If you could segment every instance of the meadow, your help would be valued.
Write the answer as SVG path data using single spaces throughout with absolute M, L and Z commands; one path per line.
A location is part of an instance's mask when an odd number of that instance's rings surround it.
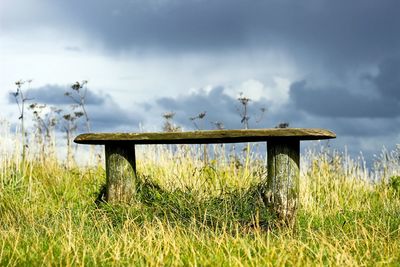
M 239 146 L 210 146 L 211 156 L 206 163 L 202 157 L 203 148 L 196 146 L 144 146 L 139 148 L 137 157 L 139 178 L 137 192 L 132 203 L 108 204 L 101 201 L 99 194 L 105 182 L 105 172 L 101 149 L 91 153 L 91 164 L 79 164 L 78 154 L 83 153 L 82 148 L 72 149 L 76 156 L 61 160 L 57 157 L 59 146 L 30 141 L 26 153 L 22 158 L 20 136 L 3 131 L 0 140 L 0 266 L 162 266 L 166 265 L 179 266 L 313 266 L 324 265 L 341 266 L 400 265 L 400 150 L 382 152 L 372 168 L 367 168 L 361 159 L 353 159 L 344 153 L 332 150 L 319 144 L 301 155 L 300 204 L 297 219 L 293 227 L 275 227 L 260 197 L 260 186 L 266 179 L 266 166 L 262 143 L 251 145 L 250 150 L 242 151 Z

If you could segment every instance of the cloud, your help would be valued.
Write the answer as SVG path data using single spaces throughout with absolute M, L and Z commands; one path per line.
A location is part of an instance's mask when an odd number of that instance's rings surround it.
M 342 136 L 382 136 L 390 132 L 395 132 L 399 130 L 400 117 L 393 118 L 391 113 L 388 117 L 370 116 L 363 115 L 357 117 L 339 110 L 344 109 L 343 103 L 336 103 L 336 106 L 332 104 L 333 112 L 339 114 L 343 112 L 344 116 L 334 116 L 332 113 L 327 116 L 322 116 L 323 112 L 319 113 L 319 107 L 321 110 L 331 102 L 335 102 L 334 99 L 336 90 L 331 93 L 323 91 L 323 95 L 324 102 L 317 103 L 312 107 L 305 105 L 300 109 L 298 104 L 293 106 L 293 99 L 284 105 L 271 109 L 271 102 L 264 98 L 254 101 L 249 102 L 250 128 L 273 127 L 282 122 L 288 122 L 291 127 L 316 127 L 332 129 Z M 241 119 L 238 110 L 241 106 L 236 98 L 227 94 L 227 89 L 221 86 L 214 87 L 209 90 L 201 89 L 195 92 L 180 95 L 176 97 L 159 98 L 155 100 L 156 104 L 151 106 L 150 113 L 156 105 L 164 111 L 172 111 L 176 113 L 175 117 L 177 122 L 182 125 L 189 128 L 194 128 L 189 118 L 207 110 L 206 118 L 209 124 L 207 128 L 211 126 L 210 122 L 219 121 L 224 123 L 227 128 L 242 128 Z M 267 111 L 260 123 L 256 123 L 261 117 L 260 107 L 266 107 Z M 348 92 L 343 90 L 346 95 L 338 97 L 341 99 L 348 96 Z M 314 109 L 314 113 L 308 112 L 307 108 Z M 307 94 L 301 96 L 308 99 Z
M 255 48 L 268 49 L 278 47 L 302 57 L 306 61 L 311 55 L 315 58 L 325 58 L 328 65 L 335 61 L 358 63 L 374 61 L 385 55 L 390 55 L 397 51 L 400 44 L 400 38 L 397 27 L 400 23 L 400 18 L 397 13 L 400 7 L 400 3 L 396 0 L 316 1 L 309 0 L 300 2 L 287 0 L 281 1 L 270 0 L 261 1 L 221 0 L 217 1 L 207 0 L 189 0 L 185 1 L 167 0 L 144 0 L 124 1 L 89 0 L 85 1 L 71 0 L 69 1 L 46 2 L 45 8 L 35 9 L 26 16 L 34 23 L 34 19 L 38 19 L 42 25 L 44 19 L 48 28 L 51 24 L 56 28 L 68 28 L 87 35 L 89 39 L 98 40 L 111 50 L 117 51 L 134 49 L 140 51 L 151 49 L 161 50 L 167 53 L 211 51 L 225 51 L 233 49 L 250 49 Z M 12 18 L 8 14 L 7 18 L 17 24 L 18 13 L 14 10 Z
M 72 90 L 70 85 L 60 85 L 55 84 L 51 85 L 46 85 L 41 87 L 24 90 L 24 97 L 28 99 L 32 102 L 36 102 L 45 104 L 62 105 L 74 104 L 73 100 L 69 97 L 64 95 L 67 92 L 71 93 L 72 96 L 77 97 L 76 92 Z M 87 89 L 86 93 L 85 102 L 88 105 L 101 105 L 111 96 L 107 95 L 103 95 L 95 93 L 91 89 Z M 9 103 L 15 103 L 14 95 L 9 94 Z
M 292 84 L 290 88 L 290 93 L 291 99 L 296 107 L 301 110 L 313 115 L 325 117 L 349 117 L 354 118 L 361 117 L 365 118 L 396 117 L 400 115 L 400 103 L 396 99 L 381 96 L 376 97 L 354 93 L 345 88 L 337 87 L 314 88 L 308 87 L 306 81 L 300 81 Z
M 242 107 L 237 98 L 228 95 L 225 88 L 221 86 L 217 86 L 209 89 L 210 90 L 203 89 L 187 94 L 183 94 L 176 97 L 164 97 L 156 99 L 156 103 L 162 111 L 172 111 L 176 113 L 175 120 L 186 128 L 195 128 L 194 124 L 191 122 L 190 118 L 197 116 L 200 112 L 206 112 L 205 123 L 200 121 L 196 121 L 200 128 L 205 129 L 210 129 L 215 128 L 213 122 L 222 122 L 227 129 L 242 128 L 240 112 Z M 256 122 L 260 117 L 262 113 L 259 108 L 266 107 L 269 103 L 266 99 L 262 98 L 256 101 L 250 101 L 248 113 L 250 117 L 249 123 L 251 127 L 260 128 L 260 124 Z
M 262 1 L 221 0 L 188 0 L 184 1 L 168 0 L 140 0 L 126 1 L 89 0 L 85 1 L 72 0 L 68 1 L 46 1 L 39 8 L 29 5 L 29 14 L 22 13 L 16 8 L 18 4 L 6 5 L 4 12 L 5 21 L 16 25 L 21 18 L 21 26 L 27 27 L 26 21 L 33 23 L 51 25 L 56 28 L 72 28 L 79 32 L 84 32 L 90 39 L 94 38 L 99 40 L 112 50 L 142 49 L 153 48 L 170 52 L 195 51 L 221 51 L 252 46 L 261 47 L 285 47 L 290 51 L 307 50 L 307 55 L 312 54 L 316 57 L 327 56 L 332 60 L 370 60 L 398 50 L 400 39 L 397 27 L 400 23 L 400 18 L 397 13 L 400 7 L 400 3 L 395 0 L 316 1 L 308 0 L 302 2 L 285 0 L 281 1 L 270 0 Z
M 341 151 L 346 147 L 348 152 L 354 157 L 360 156 L 360 150 L 370 167 L 374 159 L 373 155 L 378 154 L 384 146 L 392 148 L 396 142 L 400 142 L 400 127 L 400 117 L 364 117 L 351 117 L 343 111 L 344 116 L 339 116 L 315 114 L 318 108 L 322 109 L 332 101 L 338 99 L 334 92 L 327 93 L 323 91 L 321 95 L 324 102 L 311 107 L 313 112 L 309 112 L 307 105 L 302 105 L 300 109 L 298 104 L 308 104 L 301 100 L 295 106 L 292 92 L 288 102 L 269 110 L 271 102 L 264 98 L 249 102 L 250 128 L 271 128 L 282 122 L 288 122 L 290 127 L 311 128 L 324 128 L 334 131 L 337 135 L 337 139 L 321 142 L 302 142 L 302 149 L 311 148 L 317 144 Z M 174 122 L 181 126 L 186 130 L 195 129 L 195 125 L 188 119 L 197 115 L 201 112 L 207 111 L 204 121 L 195 120 L 200 129 L 212 129 L 216 127 L 210 122 L 221 121 L 227 129 L 243 128 L 240 117 L 236 108 L 240 106 L 238 100 L 227 92 L 230 88 L 219 86 L 209 88 L 205 88 L 175 96 L 157 98 L 152 102 L 142 106 L 148 106 L 145 117 L 150 118 L 157 118 L 151 123 L 159 125 L 157 131 L 161 129 L 162 120 L 161 113 L 170 111 L 175 112 Z M 255 123 L 260 115 L 259 108 L 264 106 L 268 108 L 264 118 L 259 123 Z M 309 88 L 303 85 L 306 94 L 301 97 L 312 97 L 311 93 L 307 96 Z M 344 106 L 338 103 L 334 112 L 337 113 Z M 345 95 L 339 98 L 348 97 L 348 93 L 343 89 Z M 329 94 L 330 100 L 326 98 Z M 316 92 L 321 92 L 315 89 Z
M 400 101 L 400 57 L 393 57 L 382 61 L 378 66 L 378 74 L 375 76 L 367 76 L 366 78 L 375 85 L 376 89 L 378 90 L 382 97 L 389 98 Z
M 88 89 L 86 93 L 85 101 L 85 105 L 89 118 L 92 129 L 96 131 L 113 131 L 120 130 L 131 131 L 138 129 L 139 123 L 145 121 L 143 117 L 137 113 L 125 110 L 118 105 L 111 96 L 98 93 Z M 28 104 L 33 103 L 44 104 L 62 109 L 61 114 L 66 114 L 77 111 L 80 111 L 80 108 L 72 109 L 70 105 L 75 104 L 71 98 L 64 95 L 66 91 L 75 94 L 75 92 L 68 86 L 66 86 L 54 84 L 55 85 L 47 85 L 37 88 L 29 89 L 25 91 L 24 97 L 28 99 Z M 15 99 L 13 95 L 9 93 L 9 104 L 15 104 Z M 83 124 L 84 119 L 82 116 L 79 123 Z M 82 131 L 85 127 L 81 128 Z
M 67 51 L 72 52 L 82 52 L 82 49 L 78 46 L 66 46 L 63 48 Z
M 103 104 L 99 105 L 94 105 L 88 106 L 88 112 L 91 123 L 92 129 L 93 131 L 110 132 L 123 131 L 121 132 L 137 131 L 139 128 L 139 124 L 145 122 L 145 118 L 140 114 L 122 108 L 109 97 Z
M 294 82 L 290 87 L 290 98 L 293 104 L 299 109 L 315 116 L 330 117 L 357 118 L 395 118 L 400 116 L 400 58 L 393 58 L 382 61 L 378 66 L 378 71 L 377 75 L 365 74 L 356 79 L 357 86 L 362 89 L 330 86 L 315 87 L 311 85 L 305 80 Z M 371 91 L 363 92 L 362 86 L 372 88 Z
M 90 62 L 94 67 L 82 67 L 83 74 L 101 80 L 106 73 L 130 76 L 134 73 L 134 79 L 117 85 L 112 84 L 107 91 L 120 99 L 117 103 L 109 96 L 90 90 L 87 98 L 93 126 L 105 129 L 129 129 L 140 121 L 156 127 L 162 122 L 161 113 L 174 110 L 176 121 L 187 128 L 195 128 L 189 118 L 207 110 L 206 121 L 202 127 L 212 129 L 211 121 L 223 121 L 227 128 L 242 128 L 236 107 L 239 101 L 230 92 L 232 87 L 242 87 L 244 93 L 248 92 L 254 100 L 250 106 L 250 127 L 273 127 L 280 122 L 288 121 L 292 127 L 323 127 L 336 131 L 341 139 L 349 141 L 356 151 L 362 142 L 352 142 L 359 139 L 371 143 L 376 136 L 376 147 L 383 140 L 397 142 L 393 134 L 399 132 L 400 102 L 400 36 L 398 31 L 400 2 L 396 0 L 315 1 L 277 0 L 253 1 L 231 0 L 133 0 L 41 1 L 3 0 L 0 5 L 1 35 L 5 41 L 15 40 L 15 44 L 36 43 L 35 53 L 39 53 L 35 61 L 28 57 L 22 62 L 52 65 L 38 59 L 59 58 L 68 63 L 59 53 L 64 53 L 72 61 L 70 70 L 76 70 L 76 60 L 87 60 L 84 56 L 103 57 L 118 64 L 107 67 L 107 72 L 98 69 L 99 61 Z M 34 97 L 35 101 L 58 105 L 68 105 L 70 100 L 62 95 L 68 86 L 48 85 L 27 91 L 28 97 Z M 265 105 L 267 109 L 266 117 L 260 124 L 255 123 L 260 107 Z M 135 108 L 143 111 L 119 107 L 118 104 L 136 101 Z M 206 84 L 219 85 L 189 93 L 184 91 L 188 88 L 199 88 Z M 63 42 L 53 42 L 56 33 L 62 33 Z M 27 49 L 5 50 L 18 55 Z M 46 67 L 44 76 L 55 77 Z M 149 92 L 153 88 L 159 88 L 157 93 Z M 31 76 L 31 69 L 22 74 Z M 126 62 L 138 63 L 134 67 Z M 12 58 L 9 62 L 21 62 Z M 156 95 L 154 99 L 145 98 Z M 268 82 L 277 83 L 271 86 Z

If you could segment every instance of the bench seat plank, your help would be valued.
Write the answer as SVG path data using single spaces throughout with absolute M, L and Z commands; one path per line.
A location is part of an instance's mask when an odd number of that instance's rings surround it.
M 104 144 L 118 142 L 128 142 L 134 144 L 199 144 L 222 143 L 229 143 L 252 142 L 273 140 L 279 138 L 279 139 L 312 140 L 336 138 L 336 134 L 328 130 L 315 128 L 272 128 L 270 129 L 233 130 L 218 130 L 200 131 L 178 132 L 160 132 L 138 133 L 88 133 L 79 135 L 75 138 L 74 142 L 82 144 Z

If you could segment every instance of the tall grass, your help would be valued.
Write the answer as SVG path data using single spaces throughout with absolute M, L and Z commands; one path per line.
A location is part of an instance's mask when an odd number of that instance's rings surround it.
M 326 150 L 308 152 L 302 156 L 300 207 L 297 220 L 293 228 L 275 228 L 270 225 L 270 218 L 259 195 L 259 184 L 265 182 L 266 170 L 264 155 L 255 152 L 264 144 L 252 145 L 250 152 L 233 151 L 226 153 L 228 148 L 217 145 L 209 152 L 214 155 L 205 163 L 201 156 L 204 148 L 193 146 L 144 146 L 139 148 L 137 153 L 139 180 L 135 200 L 129 204 L 112 205 L 95 201 L 106 179 L 103 165 L 87 166 L 68 165 L 54 156 L 38 157 L 38 151 L 29 146 L 25 162 L 21 161 L 19 143 L 15 136 L 3 133 L 1 144 L 12 143 L 11 149 L 1 146 L 0 175 L 0 266 L 52 265 L 73 266 L 96 265 L 107 266 L 148 265 L 152 266 L 169 265 L 221 266 L 318 265 L 358 266 L 369 265 L 400 265 L 400 192 L 390 185 L 390 177 L 399 173 L 397 152 L 385 153 L 375 171 L 367 170 L 362 163 L 343 154 Z

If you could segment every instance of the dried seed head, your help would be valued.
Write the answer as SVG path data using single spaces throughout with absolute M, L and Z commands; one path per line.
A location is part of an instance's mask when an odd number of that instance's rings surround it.
M 17 87 L 21 88 L 20 87 L 24 84 L 24 81 L 20 80 L 14 83 L 18 86 Z
M 275 128 L 288 128 L 289 127 L 289 123 L 287 122 L 281 122 L 283 123 L 279 123 Z
M 80 83 L 78 81 L 72 85 L 71 88 L 74 90 L 79 91 L 79 90 L 81 87 Z
M 237 98 L 239 102 L 243 105 L 247 105 L 250 100 L 251 102 L 251 99 L 247 97 L 244 96 L 242 92 L 238 95 L 240 96 Z
M 222 130 L 225 129 L 224 124 L 222 122 L 218 121 L 214 122 L 213 123 L 218 130 Z
M 168 120 L 173 118 L 175 116 L 175 112 L 166 112 L 162 114 L 163 117 Z
M 199 119 L 203 119 L 206 115 L 206 111 L 199 113 L 198 117 Z
M 68 121 L 71 120 L 72 116 L 70 114 L 66 114 L 62 116 L 64 117 L 63 118 Z
M 75 116 L 78 118 L 83 116 L 85 114 L 82 112 L 74 112 Z

